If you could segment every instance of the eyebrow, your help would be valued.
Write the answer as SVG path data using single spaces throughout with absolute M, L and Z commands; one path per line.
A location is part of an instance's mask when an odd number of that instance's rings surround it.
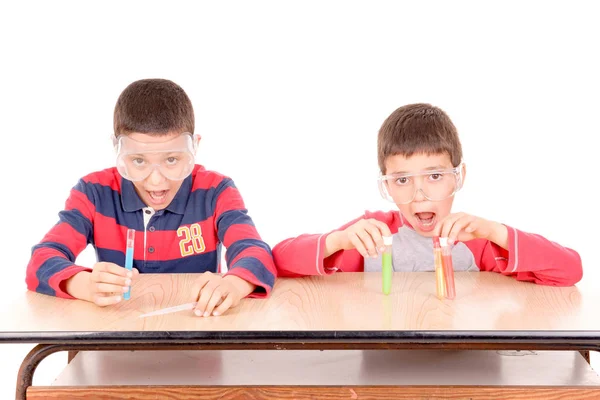
M 448 168 L 442 165 L 434 165 L 436 166 L 431 166 L 421 170 L 422 171 L 430 171 L 443 170 L 448 169 Z M 395 171 L 389 174 L 395 175 L 398 174 L 410 174 L 415 172 L 407 171 Z
M 164 154 L 169 155 L 174 154 L 178 154 L 184 152 L 181 150 L 169 150 L 167 151 L 157 151 L 141 152 L 131 153 L 127 153 L 128 156 L 137 156 L 142 157 L 148 154 Z

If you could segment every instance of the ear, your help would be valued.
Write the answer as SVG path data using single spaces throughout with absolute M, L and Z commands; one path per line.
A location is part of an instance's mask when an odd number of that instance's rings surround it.
M 112 134 L 110 139 L 112 143 L 113 149 L 115 152 L 116 153 L 118 152 L 119 148 L 119 137 L 115 136 L 116 135 Z
M 461 187 L 465 185 L 464 184 L 466 176 L 466 164 L 464 163 L 462 163 L 461 171 L 462 181 Z
M 202 137 L 198 134 L 194 134 L 192 137 L 193 143 L 194 154 L 195 156 L 198 149 L 201 138 Z

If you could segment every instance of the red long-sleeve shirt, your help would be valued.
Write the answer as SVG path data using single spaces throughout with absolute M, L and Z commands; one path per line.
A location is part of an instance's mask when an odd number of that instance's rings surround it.
M 582 263 L 579 254 L 575 251 L 548 240 L 539 235 L 523 232 L 507 226 L 509 248 L 508 251 L 485 239 L 476 239 L 464 242 L 472 254 L 476 265 L 482 271 L 491 271 L 514 277 L 519 280 L 532 282 L 545 285 L 568 286 L 575 284 L 582 278 Z M 325 240 L 329 233 L 325 234 L 306 234 L 284 240 L 273 248 L 273 256 L 280 276 L 298 276 L 330 274 L 337 271 L 346 272 L 359 272 L 364 270 L 364 259 L 357 250 L 342 250 L 324 258 Z M 362 216 L 340 227 L 337 231 L 345 229 L 363 218 L 373 218 L 387 224 L 392 234 L 396 234 L 401 227 L 408 226 L 397 211 L 380 212 L 367 212 Z

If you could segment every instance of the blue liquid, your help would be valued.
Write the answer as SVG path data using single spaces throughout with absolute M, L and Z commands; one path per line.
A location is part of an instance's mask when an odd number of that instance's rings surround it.
M 125 267 L 128 271 L 132 271 L 133 263 L 133 249 L 131 248 L 127 248 L 126 252 Z M 123 294 L 123 296 L 124 300 L 128 300 L 130 299 L 130 295 L 131 289 L 128 290 L 128 291 Z

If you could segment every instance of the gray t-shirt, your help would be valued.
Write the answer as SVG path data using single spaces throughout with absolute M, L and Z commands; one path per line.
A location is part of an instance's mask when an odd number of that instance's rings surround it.
M 413 272 L 434 271 L 433 242 L 432 238 L 425 237 L 420 235 L 414 230 L 406 226 L 402 226 L 397 233 L 393 235 L 392 254 L 393 269 L 397 272 Z M 453 267 L 454 271 L 479 271 L 472 253 L 464 243 L 459 242 L 454 246 L 452 251 Z M 364 272 L 380 272 L 382 267 L 381 254 L 376 258 L 364 258 Z

